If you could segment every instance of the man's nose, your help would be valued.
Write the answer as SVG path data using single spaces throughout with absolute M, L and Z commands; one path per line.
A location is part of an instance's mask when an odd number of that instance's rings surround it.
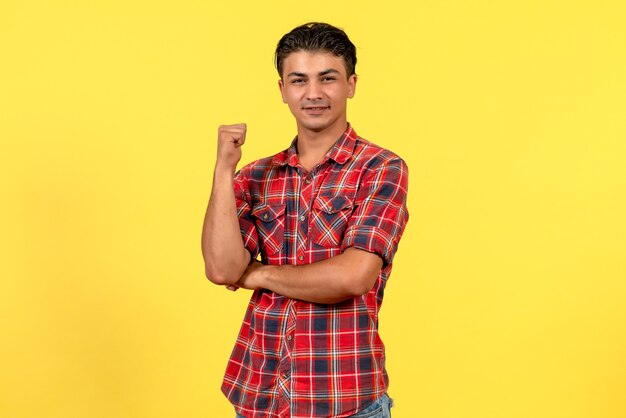
M 313 80 L 309 82 L 307 92 L 307 99 L 309 100 L 313 100 L 320 99 L 321 97 L 321 86 L 319 82 L 315 80 Z

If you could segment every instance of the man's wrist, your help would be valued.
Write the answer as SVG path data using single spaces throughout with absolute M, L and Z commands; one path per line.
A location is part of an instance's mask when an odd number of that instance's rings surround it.
M 225 176 L 233 178 L 236 170 L 236 166 L 232 166 L 223 164 L 218 161 L 215 166 L 214 172 L 214 176 L 217 177 L 221 177 Z
M 262 265 L 257 269 L 256 282 L 255 284 L 257 288 L 263 288 L 270 289 L 272 276 L 278 266 L 266 265 Z

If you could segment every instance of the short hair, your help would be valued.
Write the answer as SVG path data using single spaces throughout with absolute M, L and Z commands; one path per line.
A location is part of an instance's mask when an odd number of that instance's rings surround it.
M 348 77 L 354 74 L 357 60 L 356 55 L 356 48 L 350 40 L 345 32 L 341 29 L 326 23 L 316 22 L 310 22 L 295 28 L 281 38 L 277 45 L 275 53 L 275 65 L 280 77 L 282 78 L 283 62 L 289 54 L 299 51 L 325 51 L 335 56 L 343 58 L 346 71 Z

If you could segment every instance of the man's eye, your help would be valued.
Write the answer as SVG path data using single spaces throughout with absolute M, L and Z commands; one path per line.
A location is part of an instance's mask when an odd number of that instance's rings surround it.
M 292 84 L 298 84 L 304 82 L 304 80 L 302 79 L 293 79 L 292 82 Z
M 324 76 L 323 81 L 327 82 L 330 81 L 334 81 L 335 79 L 336 78 L 332 77 L 328 76 L 330 77 L 325 77 Z

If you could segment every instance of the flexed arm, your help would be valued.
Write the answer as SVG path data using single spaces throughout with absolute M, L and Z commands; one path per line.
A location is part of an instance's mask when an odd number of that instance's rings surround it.
M 205 264 L 205 273 L 208 279 L 215 284 L 224 285 L 236 283 L 245 271 L 251 259 L 250 252 L 245 248 L 241 234 L 238 218 L 233 184 L 236 166 L 242 156 L 241 147 L 244 143 L 247 129 L 245 124 L 221 125 L 218 131 L 218 149 L 213 181 L 213 186 L 204 221 L 201 242 L 203 256 Z

